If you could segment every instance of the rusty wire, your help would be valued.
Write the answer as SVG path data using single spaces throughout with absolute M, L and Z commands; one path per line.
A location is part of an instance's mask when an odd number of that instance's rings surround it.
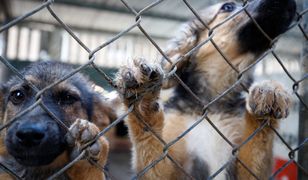
M 141 23 L 144 13 L 163 2 L 165 0 L 157 0 L 137 12 L 126 0 L 120 0 L 123 4 L 135 17 L 135 23 L 125 29 L 105 42 L 93 49 L 91 49 L 81 41 L 71 28 L 53 11 L 51 5 L 55 3 L 53 0 L 47 0 L 37 7 L 25 14 L 15 19 L 0 27 L 0 34 L 29 17 L 45 9 L 47 9 L 50 14 L 59 24 L 88 54 L 88 62 L 80 66 L 62 78 L 50 85 L 40 90 L 29 82 L 12 66 L 8 60 L 0 56 L 0 60 L 8 69 L 16 74 L 19 78 L 27 83 L 36 93 L 36 97 L 37 101 L 31 106 L 23 111 L 0 127 L 0 131 L 11 125 L 17 118 L 34 109 L 35 107 L 40 106 L 56 121 L 66 130 L 69 128 L 60 120 L 42 103 L 41 96 L 47 90 L 71 77 L 86 67 L 92 66 L 113 88 L 118 89 L 112 78 L 107 75 L 102 69 L 95 64 L 95 54 L 122 37 L 132 30 L 138 28 L 142 34 L 146 37 L 168 62 L 172 65 L 167 78 L 174 77 L 191 95 L 203 108 L 203 115 L 189 128 L 183 132 L 176 138 L 170 142 L 165 142 L 160 136 L 155 133 L 142 117 L 138 114 L 135 115 L 148 131 L 153 134 L 164 147 L 161 156 L 147 166 L 141 171 L 137 173 L 133 179 L 137 179 L 141 177 L 166 157 L 190 179 L 194 179 L 184 169 L 168 152 L 171 146 L 180 141 L 183 137 L 197 126 L 203 121 L 207 121 L 220 136 L 231 146 L 234 159 L 240 163 L 254 178 L 259 179 L 237 156 L 238 150 L 252 139 L 259 131 L 268 126 L 277 136 L 289 150 L 289 161 L 272 174 L 271 178 L 273 179 L 291 163 L 295 163 L 300 170 L 308 175 L 308 169 L 304 169 L 295 159 L 295 153 L 304 147 L 308 142 L 308 138 L 301 142 L 298 147 L 292 148 L 283 138 L 276 129 L 269 124 L 269 120 L 265 120 L 251 135 L 240 144 L 236 146 L 216 127 L 207 114 L 208 108 L 231 91 L 237 86 L 242 85 L 241 80 L 242 75 L 252 68 L 261 61 L 269 54 L 273 55 L 282 68 L 285 73 L 293 83 L 292 89 L 301 104 L 308 110 L 308 106 L 301 96 L 298 92 L 300 86 L 302 82 L 308 79 L 308 73 L 304 74 L 299 80 L 293 77 L 285 66 L 282 60 L 277 54 L 273 46 L 261 55 L 250 65 L 240 72 L 231 62 L 229 58 L 224 54 L 223 49 L 219 49 L 213 38 L 215 35 L 215 29 L 222 25 L 236 16 L 240 13 L 246 13 L 259 30 L 272 44 L 276 42 L 278 38 L 272 39 L 266 34 L 246 9 L 248 4 L 243 0 L 243 7 L 237 12 L 211 29 L 202 19 L 197 10 L 192 7 L 188 1 L 183 0 L 183 2 L 192 13 L 209 32 L 207 39 L 194 47 L 185 54 L 180 57 L 173 62 L 169 58 L 143 27 Z M 175 72 L 178 63 L 195 52 L 206 43 L 211 43 L 229 66 L 238 74 L 238 80 L 231 86 L 210 102 L 206 104 L 185 84 Z M 126 112 L 106 128 L 99 133 L 96 138 L 87 144 L 84 149 L 127 117 L 129 113 L 133 113 L 134 104 Z M 308 14 L 308 8 L 302 11 L 297 13 L 297 18 L 295 23 L 290 26 L 289 30 L 293 28 L 298 28 L 306 40 L 308 40 L 308 36 L 303 27 L 302 23 L 304 15 Z M 59 171 L 52 175 L 49 179 L 56 178 L 85 156 L 85 149 L 78 156 Z M 13 171 L 9 169 L 4 165 L 0 163 L 0 168 L 17 179 L 23 179 Z M 221 168 L 214 173 L 210 175 L 209 179 L 213 179 L 233 161 L 229 160 Z M 90 159 L 87 159 L 93 164 L 103 172 L 105 168 Z

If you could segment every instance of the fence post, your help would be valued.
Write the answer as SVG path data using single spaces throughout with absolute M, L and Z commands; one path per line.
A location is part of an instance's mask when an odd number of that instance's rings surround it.
M 308 136 L 308 109 L 305 108 L 304 105 L 300 104 L 299 117 L 299 143 L 302 143 Z M 304 75 L 308 73 L 308 43 L 307 39 L 303 38 L 304 39 L 303 46 L 301 61 L 302 75 Z M 304 148 L 299 151 L 298 157 L 298 161 L 307 171 L 308 169 L 308 148 L 307 144 Z M 301 95 L 303 99 L 306 104 L 308 103 L 308 81 L 307 79 L 300 83 L 301 91 Z M 308 16 L 306 12 L 303 17 L 303 25 L 305 33 L 308 34 Z M 301 180 L 308 179 L 308 175 L 303 172 L 299 170 L 298 171 L 298 179 Z M 308 1 L 304 1 L 303 4 L 303 10 L 308 9 Z

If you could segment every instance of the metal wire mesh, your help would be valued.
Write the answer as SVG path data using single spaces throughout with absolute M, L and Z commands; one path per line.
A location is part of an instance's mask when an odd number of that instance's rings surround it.
M 241 71 L 234 67 L 227 56 L 218 47 L 213 39 L 214 35 L 210 35 L 216 28 L 235 17 L 237 13 L 226 19 L 214 28 L 210 28 L 202 19 L 196 10 L 192 7 L 188 1 L 182 0 L 187 7 L 201 23 L 205 28 L 209 30 L 209 37 L 202 43 L 193 48 L 186 54 L 176 60 L 172 67 L 185 58 L 193 53 L 206 43 L 210 43 L 214 46 L 224 59 L 238 75 L 238 80 L 231 86 L 217 97 L 207 104 L 202 104 L 202 101 L 171 69 L 168 76 L 174 76 L 189 93 L 199 102 L 203 105 L 204 114 L 194 124 L 175 139 L 168 143 L 158 136 L 144 120 L 139 116 L 138 118 L 147 128 L 163 145 L 164 149 L 160 157 L 147 166 L 141 171 L 137 173 L 134 179 L 141 177 L 148 171 L 165 158 L 170 159 L 172 163 L 183 172 L 188 178 L 193 179 L 176 160 L 171 157 L 168 153 L 169 148 L 180 140 L 203 121 L 208 121 L 214 129 L 232 148 L 232 154 L 237 161 L 241 163 L 246 170 L 255 178 L 259 179 L 237 156 L 238 150 L 247 143 L 266 126 L 270 126 L 270 128 L 285 145 L 289 150 L 289 161 L 282 166 L 275 172 L 271 176 L 273 179 L 291 163 L 295 163 L 300 170 L 308 175 L 308 169 L 305 169 L 295 158 L 295 154 L 305 146 L 308 142 L 308 137 L 295 148 L 291 147 L 275 128 L 270 125 L 267 121 L 263 122 L 258 129 L 239 145 L 232 144 L 214 124 L 208 116 L 207 109 L 227 94 L 234 88 L 241 83 L 241 79 L 242 75 L 252 68 L 258 63 L 264 59 L 267 55 L 272 54 L 283 69 L 285 73 L 293 83 L 292 89 L 299 102 L 308 112 L 308 105 L 300 94 L 299 89 L 302 83 L 308 79 L 308 73 L 305 74 L 299 79 L 294 78 L 283 63 L 282 58 L 277 55 L 274 47 L 270 48 L 258 58 L 248 67 Z M 135 15 L 135 22 L 129 27 L 120 32 L 112 38 L 94 49 L 91 49 L 76 36 L 73 30 L 62 21 L 60 17 L 56 14 L 52 8 L 53 0 L 48 0 L 43 2 L 40 6 L 35 8 L 27 13 L 11 21 L 0 28 L 0 34 L 27 18 L 46 8 L 52 17 L 56 20 L 63 29 L 68 32 L 83 49 L 88 52 L 88 62 L 80 66 L 73 71 L 57 81 L 40 90 L 33 85 L 30 85 L 36 93 L 36 102 L 0 127 L 0 132 L 8 127 L 18 118 L 29 112 L 39 105 L 56 121 L 63 127 L 68 130 L 67 126 L 45 106 L 42 100 L 42 94 L 47 90 L 64 81 L 85 68 L 91 66 L 107 80 L 109 84 L 116 89 L 117 87 L 114 83 L 112 78 L 106 75 L 103 69 L 95 64 L 95 57 L 98 52 L 103 49 L 129 32 L 134 29 L 139 29 L 143 34 L 153 45 L 169 63 L 173 63 L 169 58 L 143 27 L 141 23 L 143 15 L 152 8 L 163 2 L 165 0 L 158 0 L 145 7 L 141 10 L 137 11 L 125 0 L 120 0 L 123 4 L 131 13 Z M 295 28 L 299 28 L 304 39 L 308 41 L 308 35 L 303 26 L 303 16 L 308 13 L 308 8 L 302 11 L 297 13 L 296 21 L 291 25 L 289 29 Z M 101 132 L 98 135 L 92 142 L 102 136 L 112 128 L 125 119 L 129 113 L 133 111 L 133 104 L 127 112 L 122 115 Z M 85 151 L 82 151 L 79 156 L 49 178 L 50 179 L 56 178 L 76 163 L 80 159 L 85 157 Z M 0 56 L 0 61 L 10 70 L 14 72 L 21 80 L 26 81 L 19 71 L 14 68 L 6 58 Z M 0 167 L 5 171 L 17 179 L 23 179 L 12 170 L 0 163 Z M 213 179 L 232 162 L 228 161 L 220 169 L 208 178 Z M 271 39 L 254 20 L 253 21 L 262 33 L 269 39 L 272 45 L 277 39 Z M 238 13 L 243 12 L 247 14 L 252 20 L 253 18 L 246 9 L 247 5 L 243 1 L 243 7 Z M 109 176 L 108 172 L 98 164 L 88 159 L 95 166 L 105 172 L 106 175 Z

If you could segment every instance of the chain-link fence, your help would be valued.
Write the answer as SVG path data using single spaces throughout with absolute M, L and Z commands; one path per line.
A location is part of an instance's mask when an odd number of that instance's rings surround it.
M 298 146 L 293 148 L 288 144 L 275 128 L 270 125 L 267 121 L 263 122 L 261 126 L 239 145 L 232 144 L 214 124 L 208 115 L 206 110 L 220 99 L 232 91 L 235 87 L 241 83 L 240 77 L 269 55 L 273 56 L 283 69 L 285 73 L 293 83 L 292 89 L 294 94 L 299 102 L 302 110 L 301 119 L 302 123 L 306 125 L 307 115 L 308 107 L 307 100 L 307 88 L 303 87 L 308 78 L 307 71 L 303 71 L 302 77 L 298 79 L 294 78 L 283 63 L 282 58 L 276 52 L 274 46 L 265 52 L 250 65 L 241 71 L 234 67 L 230 60 L 216 44 L 213 37 L 216 35 L 212 34 L 204 42 L 191 49 L 188 53 L 177 59 L 176 63 L 178 63 L 188 56 L 196 51 L 205 44 L 210 43 L 217 49 L 217 51 L 238 75 L 239 79 L 235 83 L 209 103 L 203 104 L 204 114 L 189 128 L 171 142 L 166 142 L 160 137 L 146 124 L 144 120 L 139 119 L 147 128 L 164 146 L 164 150 L 159 158 L 148 165 L 141 171 L 136 173 L 134 179 L 140 178 L 152 168 L 165 158 L 170 159 L 172 163 L 190 179 L 193 179 L 176 160 L 171 157 L 168 153 L 169 148 L 186 136 L 186 135 L 203 121 L 207 121 L 211 124 L 213 128 L 225 141 L 231 145 L 234 158 L 255 178 L 259 179 L 250 168 L 237 157 L 237 153 L 241 147 L 248 143 L 252 138 L 266 127 L 269 127 L 289 150 L 289 160 L 276 171 L 272 174 L 271 178 L 274 178 L 290 164 L 295 163 L 298 169 L 301 178 L 308 177 L 308 167 L 303 158 L 307 156 L 305 146 L 308 142 L 308 137 L 303 136 L 305 129 L 302 130 L 301 138 Z M 68 74 L 64 77 L 44 88 L 40 89 L 34 86 L 30 87 L 36 92 L 36 102 L 3 125 L 1 126 L 0 130 L 3 131 L 19 118 L 34 109 L 35 107 L 40 106 L 56 121 L 63 127 L 68 130 L 67 126 L 43 104 L 42 96 L 45 91 L 59 84 L 84 69 L 90 66 L 100 74 L 102 79 L 105 79 L 116 91 L 117 87 L 112 78 L 106 75 L 103 69 L 98 66 L 95 61 L 97 53 L 108 46 L 115 41 L 121 38 L 133 29 L 138 29 L 153 45 L 170 64 L 172 62 L 162 49 L 147 32 L 142 25 L 142 18 L 144 14 L 152 8 L 160 4 L 165 0 L 158 0 L 138 11 L 133 8 L 127 0 L 120 0 L 123 4 L 131 13 L 135 15 L 135 22 L 129 27 L 120 32 L 109 40 L 94 49 L 91 49 L 75 35 L 74 31 L 68 26 L 61 19 L 54 11 L 52 7 L 53 3 L 57 3 L 52 0 L 42 2 L 39 7 L 37 7 L 25 14 L 9 22 L 0 28 L 0 33 L 3 33 L 20 22 L 46 8 L 52 17 L 59 23 L 60 27 L 67 31 L 84 50 L 88 52 L 88 62 L 80 66 Z M 215 32 L 216 28 L 231 20 L 241 13 L 246 13 L 252 20 L 262 33 L 269 39 L 271 44 L 275 43 L 277 39 L 271 39 L 256 22 L 247 10 L 247 5 L 244 1 L 241 10 L 224 20 L 217 26 L 213 30 L 206 24 L 196 10 L 190 5 L 189 1 L 183 0 L 186 6 L 209 32 Z M 308 7 L 296 13 L 295 21 L 291 25 L 289 29 L 297 28 L 301 31 L 301 35 L 307 45 L 308 36 L 306 24 L 307 27 L 307 18 L 304 22 L 304 16 L 308 14 Z M 100 132 L 95 140 L 104 135 L 112 128 L 124 120 L 133 109 L 133 104 L 127 112 L 121 115 L 106 128 Z M 85 156 L 84 150 L 79 156 L 49 178 L 50 179 L 56 178 Z M 203 102 L 173 71 L 166 73 L 175 78 L 198 102 Z M 1 62 L 11 71 L 12 71 L 22 80 L 27 81 L 16 68 L 4 57 L 0 57 Z M 224 162 L 223 166 L 213 174 L 210 175 L 209 179 L 213 179 L 227 167 L 232 161 Z M 0 163 L 0 167 L 5 171 L 17 179 L 23 179 L 12 170 Z M 105 172 L 107 178 L 109 175 L 105 168 L 93 161 L 89 160 L 95 166 Z M 298 161 L 295 155 L 300 151 L 302 155 L 298 156 Z M 307 61 L 307 53 L 303 59 Z M 303 92 L 299 92 L 302 87 Z

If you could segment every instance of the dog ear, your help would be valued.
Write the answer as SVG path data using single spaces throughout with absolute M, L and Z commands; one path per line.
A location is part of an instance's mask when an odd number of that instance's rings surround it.
M 95 93 L 93 97 L 93 110 L 92 119 L 93 123 L 97 125 L 100 129 L 103 129 L 110 124 L 110 122 L 114 121 L 117 117 L 115 110 L 115 109 L 111 108 L 113 107 L 108 103 L 107 99 L 100 94 L 99 93 Z
M 161 63 L 164 70 L 170 72 L 174 63 L 176 63 L 177 70 L 176 73 L 180 76 L 182 68 L 188 63 L 186 62 L 190 60 L 191 56 L 192 55 L 186 56 L 186 54 L 195 47 L 196 47 L 199 39 L 199 34 L 207 29 L 199 19 L 195 18 L 190 21 L 184 24 L 181 28 L 177 36 L 171 40 L 169 44 L 165 53 L 169 58 L 171 60 L 172 64 L 163 58 Z M 208 27 L 218 14 L 222 4 L 217 4 L 204 10 L 200 14 L 200 16 L 205 24 L 206 24 Z M 163 88 L 169 88 L 174 86 L 178 83 L 173 77 L 163 83 Z M 178 63 L 177 61 L 181 58 L 181 59 Z

